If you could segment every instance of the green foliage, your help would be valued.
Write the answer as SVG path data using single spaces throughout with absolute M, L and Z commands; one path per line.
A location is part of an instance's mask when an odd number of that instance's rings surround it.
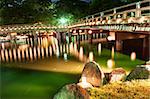
M 150 74 L 150 72 L 144 67 L 136 67 L 135 69 L 131 71 L 129 75 L 127 76 L 126 80 L 130 80 L 129 81 L 131 80 L 138 79 L 148 79 Z
M 91 97 L 91 99 L 148 99 L 150 97 L 149 92 L 150 94 L 150 80 L 132 80 L 134 81 L 129 82 L 131 81 L 123 82 L 117 82 L 110 84 L 104 85 L 103 87 L 99 88 L 95 88 L 89 89 L 89 93 Z
M 69 13 L 67 14 L 68 13 L 64 13 L 64 14 L 60 16 L 60 14 L 56 20 L 57 23 L 55 24 L 58 25 L 63 26 L 68 25 L 74 22 L 75 20 L 75 19 L 73 15 Z
M 5 0 L 1 1 L 1 3 L 2 6 L 0 10 L 1 16 L 1 21 L 0 23 L 3 24 L 9 24 L 26 23 L 32 23 L 39 22 L 48 23 L 53 16 L 53 15 L 55 12 L 54 7 L 55 9 L 55 5 L 47 0 L 16 0 L 18 1 L 14 0 Z
M 32 23 L 41 22 L 45 24 L 59 25 L 58 24 L 58 19 L 62 17 L 71 16 L 70 24 L 73 21 L 77 21 L 75 20 L 85 16 L 109 9 L 111 9 L 115 7 L 123 5 L 134 2 L 141 1 L 139 0 L 92 0 L 91 3 L 88 3 L 81 0 L 60 0 L 55 3 L 53 3 L 49 0 L 1 0 L 0 3 L 0 23 L 1 25 L 5 24 L 9 24 L 28 23 Z
M 76 18 L 80 18 L 86 15 L 87 15 L 88 9 L 88 3 L 78 0 L 61 0 L 56 3 L 57 7 L 57 11 L 58 15 L 70 14 L 74 16 Z

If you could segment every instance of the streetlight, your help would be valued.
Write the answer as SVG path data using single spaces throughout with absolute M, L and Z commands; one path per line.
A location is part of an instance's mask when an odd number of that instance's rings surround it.
M 91 34 L 92 34 L 92 30 L 89 30 L 88 33 Z
M 79 33 L 83 32 L 81 31 L 83 30 L 79 30 Z
M 62 24 L 66 24 L 68 20 L 67 19 L 62 17 L 62 18 L 59 19 L 60 23 Z

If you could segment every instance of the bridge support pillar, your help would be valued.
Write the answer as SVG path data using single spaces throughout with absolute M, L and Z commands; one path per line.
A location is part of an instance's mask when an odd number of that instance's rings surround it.
M 122 51 L 123 46 L 123 42 L 120 40 L 116 40 L 116 51 Z
M 150 51 L 149 53 L 150 47 L 147 45 L 149 45 L 150 37 L 150 35 L 146 36 L 148 37 L 143 38 L 143 44 L 142 57 L 146 59 L 146 60 L 150 60 L 150 56 L 149 58 L 150 53 Z

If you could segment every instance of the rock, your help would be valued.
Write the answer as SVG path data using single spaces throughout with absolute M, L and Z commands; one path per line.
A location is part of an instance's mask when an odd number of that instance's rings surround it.
M 137 67 L 130 72 L 126 79 L 126 80 L 130 80 L 129 81 L 131 80 L 138 79 L 150 79 L 150 65 L 138 65 Z
M 83 88 L 92 88 L 93 86 L 89 83 L 86 81 L 86 77 L 84 77 L 80 78 L 83 80 L 77 84 L 79 86 Z
M 86 63 L 82 72 L 81 78 L 81 82 L 83 82 L 83 77 L 84 78 L 84 82 L 85 81 L 89 83 L 94 87 L 98 87 L 102 85 L 103 83 L 104 74 L 102 70 L 98 64 L 95 62 L 94 61 Z
M 85 90 L 87 89 L 84 89 L 79 86 L 75 84 L 71 84 L 64 86 L 54 97 L 54 99 L 89 99 L 90 97 L 87 91 Z
M 113 70 L 109 75 L 109 83 L 112 83 L 117 81 L 121 81 L 125 79 L 126 75 L 126 71 L 122 68 L 117 68 Z
M 111 73 L 104 73 L 105 76 L 103 80 L 103 85 L 107 84 L 108 82 L 109 84 L 110 76 L 109 78 L 110 74 Z

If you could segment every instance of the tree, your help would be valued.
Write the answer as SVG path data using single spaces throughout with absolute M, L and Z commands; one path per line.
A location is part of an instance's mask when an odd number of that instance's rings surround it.
M 51 19 L 56 11 L 54 10 L 55 8 L 55 4 L 52 3 L 48 0 L 2 0 L 0 3 L 2 5 L 0 9 L 1 19 L 0 23 L 3 24 L 8 24 L 25 23 L 31 23 L 40 22 L 38 21 L 45 23 L 49 23 Z
M 65 13 L 69 13 L 73 15 L 74 16 L 76 17 L 74 18 L 80 18 L 86 15 L 87 15 L 88 9 L 88 3 L 83 1 L 77 0 L 61 0 L 56 3 L 57 5 L 57 12 L 58 16 L 59 14 L 63 15 Z

